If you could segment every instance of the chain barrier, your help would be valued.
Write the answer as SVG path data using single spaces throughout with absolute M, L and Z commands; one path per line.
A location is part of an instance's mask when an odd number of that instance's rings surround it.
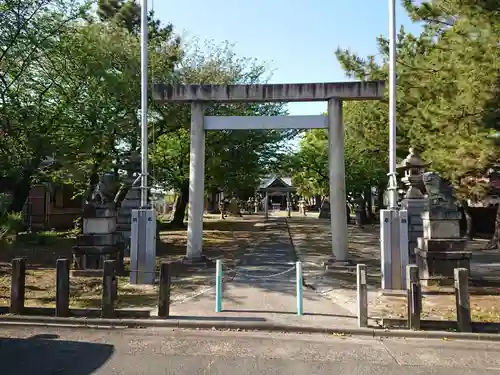
M 288 269 L 274 274 L 262 276 L 259 276 L 246 273 L 241 271 L 236 268 L 231 268 L 225 265 L 222 266 L 228 270 L 228 272 L 234 272 L 233 280 L 236 275 L 240 275 L 246 278 L 251 279 L 265 279 L 277 277 L 288 273 L 296 269 L 296 265 L 294 265 Z
M 187 302 L 193 299 L 205 294 L 214 289 L 215 289 L 215 284 L 210 287 L 205 289 L 200 292 L 195 293 L 195 294 L 184 298 L 179 300 L 172 301 L 171 304 L 172 305 L 179 305 Z
M 213 282 L 213 285 L 186 297 L 182 298 L 178 300 L 172 300 L 171 305 L 179 305 L 187 302 L 191 300 L 207 293 L 214 289 L 216 285 Z M 174 283 L 178 282 L 189 281 L 190 277 L 188 276 L 183 277 L 176 276 L 171 277 L 171 282 Z M 155 273 L 155 279 L 158 280 L 160 272 L 155 270 L 156 271 L 149 271 L 137 270 L 134 272 L 148 274 Z M 200 271 L 206 269 L 206 267 L 202 268 L 197 268 L 196 271 Z M 213 278 L 210 276 L 206 276 L 207 281 Z M 126 270 L 132 273 L 135 270 Z

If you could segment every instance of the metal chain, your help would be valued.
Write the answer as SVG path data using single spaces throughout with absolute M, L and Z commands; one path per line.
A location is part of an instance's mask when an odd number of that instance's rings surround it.
M 224 266 L 230 273 L 231 271 L 235 273 L 235 275 L 239 275 L 243 276 L 247 278 L 262 279 L 272 278 L 286 274 L 294 270 L 296 267 L 294 264 L 292 267 L 284 271 L 277 273 L 269 275 L 263 276 L 259 276 L 248 274 L 239 270 L 235 268 L 231 268 L 226 266 Z
M 216 285 L 212 285 L 212 286 L 200 292 L 196 293 L 193 295 L 187 297 L 180 300 L 173 301 L 171 304 L 171 305 L 175 305 L 182 304 L 189 301 L 206 293 L 214 289 Z

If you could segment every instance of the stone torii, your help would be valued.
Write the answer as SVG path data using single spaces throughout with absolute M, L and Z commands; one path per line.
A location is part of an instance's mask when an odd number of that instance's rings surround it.
M 202 253 L 203 237 L 204 186 L 205 142 L 205 130 L 242 129 L 296 129 L 327 128 L 329 133 L 329 165 L 332 255 L 332 262 L 346 262 L 348 255 L 346 212 L 346 200 L 344 150 L 344 130 L 342 118 L 342 102 L 346 100 L 382 100 L 385 88 L 385 81 L 365 81 L 359 82 L 285 84 L 222 85 L 198 85 L 194 84 L 182 85 L 154 84 L 153 95 L 155 101 L 165 103 L 191 103 L 189 208 L 188 212 L 188 235 L 186 257 L 188 264 L 204 261 Z M 313 102 L 316 101 L 328 101 L 328 116 L 204 116 L 204 109 L 207 104 L 216 102 L 225 103 L 245 102 L 250 103 L 277 102 Z

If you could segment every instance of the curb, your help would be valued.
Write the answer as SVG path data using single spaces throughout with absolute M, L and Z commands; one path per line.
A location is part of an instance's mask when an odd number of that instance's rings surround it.
M 217 321 L 187 320 L 173 318 L 169 319 L 118 319 L 43 317 L 28 316 L 0 316 L 0 326 L 17 326 L 66 327 L 119 328 L 167 328 L 221 330 L 250 331 L 278 332 L 312 334 L 322 334 L 356 336 L 406 338 L 437 339 L 484 341 L 493 341 L 500 342 L 500 334 L 456 332 L 426 331 L 394 330 L 367 328 L 342 328 L 338 327 L 326 328 L 281 324 L 269 322 L 251 322 Z

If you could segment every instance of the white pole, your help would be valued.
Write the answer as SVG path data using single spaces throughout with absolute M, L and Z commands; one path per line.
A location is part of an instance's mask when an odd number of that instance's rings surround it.
M 395 0 L 389 0 L 389 174 L 388 172 L 389 180 L 388 188 L 389 192 L 389 209 L 397 209 L 397 199 L 396 162 L 396 4 Z
M 141 9 L 141 73 L 141 207 L 144 208 L 147 206 L 148 163 L 148 33 L 147 0 L 142 0 Z

